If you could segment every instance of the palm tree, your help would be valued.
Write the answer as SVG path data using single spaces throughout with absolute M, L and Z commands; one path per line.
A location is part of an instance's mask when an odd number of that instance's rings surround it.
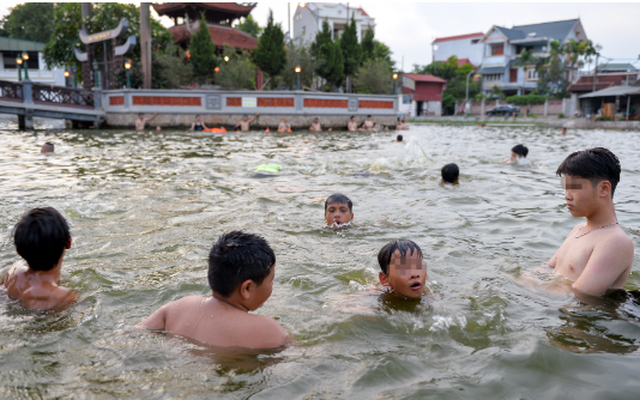
M 526 77 L 527 66 L 531 65 L 535 65 L 536 65 L 538 61 L 538 57 L 533 55 L 533 50 L 531 49 L 529 50 L 525 50 L 521 52 L 519 57 L 514 61 L 513 66 L 522 66 L 525 72 L 525 81 Z M 523 95 L 525 94 L 524 81 L 523 82 L 521 91 Z M 536 67 L 534 66 L 534 71 Z

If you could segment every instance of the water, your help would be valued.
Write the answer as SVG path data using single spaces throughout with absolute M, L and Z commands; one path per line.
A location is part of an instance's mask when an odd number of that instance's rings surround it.
M 619 221 L 639 249 L 640 131 L 575 130 L 562 137 L 555 128 L 411 126 L 403 144 L 393 143 L 395 132 L 360 132 L 208 134 L 166 130 L 161 132 L 97 131 L 50 129 L 20 133 L 10 121 L 0 125 L 0 162 L 2 177 L 0 196 L 0 271 L 18 259 L 9 233 L 26 208 L 48 205 L 60 210 L 70 222 L 73 244 L 63 263 L 63 283 L 82 294 L 80 303 L 58 314 L 26 311 L 0 296 L 0 398 L 277 398 L 322 399 L 345 398 L 451 399 L 502 398 L 636 398 L 639 388 L 640 307 L 631 300 L 579 300 L 556 296 L 524 287 L 517 276 L 548 260 L 576 222 L 566 210 L 555 168 L 572 151 L 605 144 L 620 157 L 624 172 L 615 197 Z M 161 305 L 187 295 L 209 295 L 205 262 L 212 243 L 220 233 L 236 229 L 261 234 L 270 242 L 278 258 L 273 295 L 259 312 L 277 319 L 294 336 L 296 344 L 277 354 L 226 354 L 172 335 L 142 332 L 131 328 Z M 377 283 L 377 252 L 387 241 L 405 237 L 421 245 L 428 265 L 430 295 L 419 304 L 408 304 L 367 292 Z M 342 192 L 354 201 L 355 226 L 334 231 L 323 227 L 323 200 L 333 192 Z M 534 167 L 499 164 L 517 143 L 527 144 Z M 439 168 L 452 161 L 461 167 L 460 186 L 439 186 Z M 280 174 L 254 173 L 253 166 L 273 162 L 283 166 Z M 640 289 L 638 255 L 626 289 Z M 56 155 L 39 155 L 39 146 L 46 140 L 56 143 Z

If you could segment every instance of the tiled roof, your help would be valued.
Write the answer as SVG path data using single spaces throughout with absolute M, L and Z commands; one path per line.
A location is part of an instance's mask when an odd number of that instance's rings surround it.
M 598 66 L 598 70 L 615 70 L 634 71 L 639 70 L 633 64 L 629 63 L 609 63 L 607 64 L 602 64 Z
M 166 15 L 173 18 L 182 17 L 187 13 L 192 20 L 199 19 L 200 15 L 200 11 L 204 11 L 208 22 L 218 22 L 229 19 L 236 19 L 242 17 L 247 17 L 256 5 L 256 3 L 246 3 L 242 4 L 234 3 L 163 3 L 161 4 L 152 4 L 153 7 L 160 16 Z
M 575 83 L 568 86 L 567 91 L 572 92 L 589 92 L 593 91 L 593 83 Z M 600 90 L 614 86 L 612 82 L 607 82 L 605 83 L 598 83 L 596 86 L 596 90 Z
M 360 11 L 361 14 L 366 17 L 370 17 L 369 16 L 362 8 L 359 8 L 356 10 Z
M 406 74 L 401 74 L 417 82 L 423 82 L 442 83 L 446 83 L 446 81 L 440 78 L 431 75 L 415 74 L 410 74 L 404 73 Z
M 254 50 L 257 46 L 259 40 L 240 30 L 220 25 L 208 24 L 209 31 L 213 42 L 216 46 L 221 48 L 225 43 L 237 49 L 248 50 Z M 181 42 L 190 40 L 188 36 L 184 25 L 180 25 L 168 29 L 172 33 L 175 42 Z
M 468 58 L 464 58 L 462 59 L 458 59 L 458 67 L 459 67 L 466 64 L 470 64 L 471 65 L 475 68 L 475 67 Z
M 563 41 L 567 38 L 572 29 L 579 21 L 579 19 L 573 19 L 571 20 L 559 21 L 535 24 L 528 25 L 514 26 L 511 29 L 503 27 L 496 27 L 510 40 L 514 40 L 527 38 L 529 33 L 535 33 L 535 37 L 546 37 Z
M 447 41 L 457 40 L 471 38 L 480 38 L 484 36 L 484 33 L 480 32 L 476 33 L 454 36 L 440 38 L 437 38 L 431 43 L 434 44 Z

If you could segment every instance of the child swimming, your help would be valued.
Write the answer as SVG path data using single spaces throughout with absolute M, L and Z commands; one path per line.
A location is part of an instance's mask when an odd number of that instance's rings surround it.
M 427 267 L 423 259 L 422 251 L 418 245 L 410 240 L 401 239 L 386 244 L 380 251 L 378 255 L 378 260 L 381 271 L 379 275 L 380 284 L 403 296 L 414 299 L 419 298 L 424 294 L 427 277 Z
M 237 347 L 261 349 L 278 348 L 290 342 L 290 337 L 285 329 L 273 319 L 266 316 L 248 313 L 256 310 L 271 296 L 275 271 L 276 256 L 264 238 L 239 231 L 233 231 L 222 235 L 210 250 L 209 259 L 208 280 L 212 293 L 212 297 L 189 296 L 164 305 L 137 326 L 149 329 L 161 330 L 188 337 L 213 345 L 224 347 Z
M 325 202 L 325 220 L 328 226 L 333 227 L 339 227 L 351 223 L 354 217 L 352 210 L 353 206 L 352 202 L 349 198 L 342 194 L 337 193 L 330 196 Z

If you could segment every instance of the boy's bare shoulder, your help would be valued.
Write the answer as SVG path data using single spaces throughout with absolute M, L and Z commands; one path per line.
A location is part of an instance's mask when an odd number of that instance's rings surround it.
M 277 347 L 289 343 L 291 339 L 288 333 L 277 321 L 270 317 L 256 314 L 248 314 L 252 320 L 252 328 L 257 332 L 259 332 L 265 342 L 272 343 L 265 347 Z

